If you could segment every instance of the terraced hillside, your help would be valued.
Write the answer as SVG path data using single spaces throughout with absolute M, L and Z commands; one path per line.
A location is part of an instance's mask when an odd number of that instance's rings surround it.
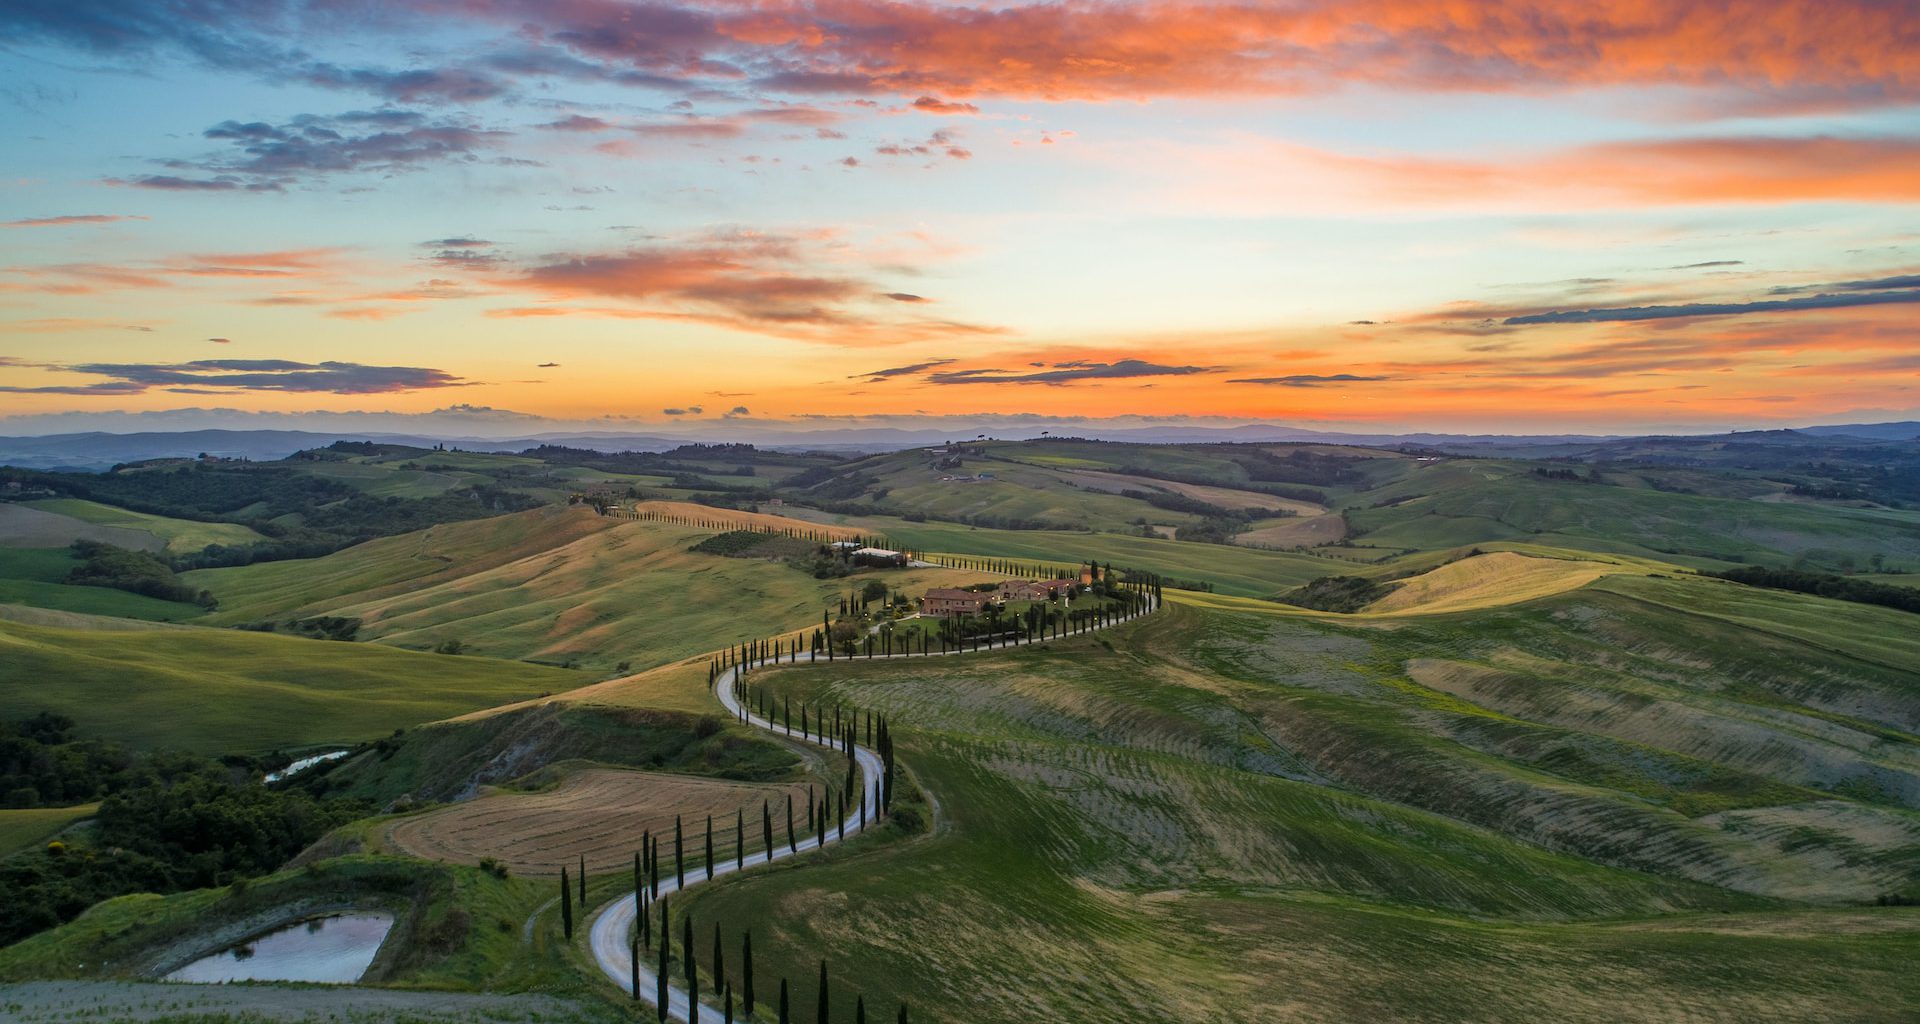
M 932 840 L 834 854 L 827 863 L 728 881 L 688 900 L 687 912 L 775 936 L 772 971 L 805 980 L 819 955 L 837 965 L 843 984 L 884 1005 L 903 997 L 935 1020 L 1000 1021 L 1075 1015 L 1118 1021 L 1192 1018 L 1669 1020 L 1677 1017 L 1894 1020 L 1920 993 L 1902 963 L 1920 949 L 1920 917 L 1875 901 L 1920 896 L 1920 816 L 1912 784 L 1920 759 L 1920 655 L 1901 614 L 1693 579 L 1614 574 L 1573 591 L 1459 613 L 1308 616 L 1218 596 L 1097 638 L 974 659 L 780 670 L 759 680 L 781 692 L 886 712 L 920 784 L 937 796 L 946 827 Z M 847 907 L 878 907 L 857 929 L 838 925 Z M 1842 652 L 1820 638 L 1838 631 L 1863 638 Z M 983 989 L 978 977 L 1019 980 Z

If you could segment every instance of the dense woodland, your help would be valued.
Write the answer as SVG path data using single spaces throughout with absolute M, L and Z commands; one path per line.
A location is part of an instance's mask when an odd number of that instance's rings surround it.
M 100 900 L 130 892 L 171 892 L 226 884 L 272 871 L 330 829 L 370 813 L 370 806 L 355 800 L 329 799 L 259 785 L 262 762 L 244 758 L 217 760 L 181 753 L 135 753 L 117 744 L 74 737 L 72 720 L 44 712 L 13 723 L 0 722 L 0 797 L 7 807 L 62 806 L 101 801 L 92 821 L 35 851 L 0 860 L 0 946 L 70 919 Z

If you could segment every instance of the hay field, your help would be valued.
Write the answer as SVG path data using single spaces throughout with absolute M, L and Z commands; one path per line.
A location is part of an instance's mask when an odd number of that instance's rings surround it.
M 551 791 L 528 793 L 496 790 L 478 798 L 396 821 L 385 829 L 385 841 L 399 851 L 425 859 L 471 864 L 492 856 L 520 875 L 557 876 L 562 866 L 574 867 L 584 855 L 589 873 L 628 872 L 644 831 L 666 837 L 661 846 L 667 867 L 672 865 L 672 831 L 676 815 L 683 819 L 686 861 L 690 874 L 704 859 L 705 823 L 710 814 L 714 820 L 716 857 L 733 855 L 737 809 L 747 808 L 747 848 L 760 847 L 762 801 L 773 804 L 777 837 L 785 836 L 784 809 L 788 795 L 803 810 L 808 790 L 804 783 L 764 784 L 605 768 L 589 768 L 574 773 Z
M 1232 537 L 1232 542 L 1240 546 L 1286 550 L 1298 547 L 1313 547 L 1333 544 L 1343 539 L 1347 531 L 1344 517 L 1336 513 L 1330 513 L 1269 521 Z
M 1156 490 L 1180 495 L 1230 510 L 1251 509 L 1290 511 L 1300 516 L 1316 516 L 1328 512 L 1325 507 L 1309 502 L 1253 491 L 1227 487 L 1184 483 L 1153 478 L 1090 470 L 1076 470 L 1067 475 L 1068 480 L 1093 489 L 1117 493 L 1123 490 Z
M 1462 611 L 1517 603 L 1580 588 L 1602 577 L 1631 570 L 1617 564 L 1583 560 L 1543 558 L 1503 551 L 1474 556 L 1447 564 L 1399 583 L 1394 591 L 1366 606 L 1366 613 L 1412 613 L 1431 614 Z

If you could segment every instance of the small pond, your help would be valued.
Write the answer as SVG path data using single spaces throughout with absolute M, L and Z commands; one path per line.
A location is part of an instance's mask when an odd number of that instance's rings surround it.
M 381 913 L 351 913 L 311 919 L 287 925 L 191 963 L 165 976 L 168 981 L 206 983 L 249 980 L 354 983 L 365 973 L 392 926 L 392 916 Z

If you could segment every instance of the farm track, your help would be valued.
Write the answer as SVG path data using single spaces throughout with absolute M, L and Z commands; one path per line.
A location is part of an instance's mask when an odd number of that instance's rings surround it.
M 638 965 L 638 991 L 632 987 L 636 973 L 628 940 L 639 908 L 636 894 L 629 893 L 595 911 L 591 919 L 588 945 L 600 969 L 622 990 L 653 1004 L 657 975 L 644 961 Z M 879 754 L 857 743 L 852 749 L 861 774 L 861 798 L 835 830 L 795 840 L 791 848 L 782 846 L 711 865 L 712 878 L 816 850 L 846 834 L 859 835 L 860 821 L 878 817 L 871 782 L 883 773 Z M 743 709 L 732 692 L 741 670 L 799 664 L 774 657 L 728 668 L 717 674 L 712 688 L 717 701 L 738 720 L 790 740 L 792 734 L 775 723 Z M 668 984 L 668 1018 L 679 1022 L 692 1020 L 692 1005 L 685 987 Z M 691 890 L 707 880 L 704 869 L 699 879 L 690 874 L 683 887 L 664 875 L 658 889 L 662 898 L 680 891 Z M 1088 632 L 1111 627 L 1148 615 L 1158 609 L 1160 602 L 1149 596 L 1146 606 L 1139 612 Z M 972 654 L 981 652 L 962 650 L 923 655 L 882 655 L 886 659 L 908 659 Z M 811 738 L 803 740 L 830 751 L 834 746 Z M 708 1006 L 706 1011 L 718 1020 L 720 1011 Z M 810 654 L 805 664 L 815 665 L 819 659 Z M 981 649 L 985 651 L 1006 650 L 1004 646 Z

